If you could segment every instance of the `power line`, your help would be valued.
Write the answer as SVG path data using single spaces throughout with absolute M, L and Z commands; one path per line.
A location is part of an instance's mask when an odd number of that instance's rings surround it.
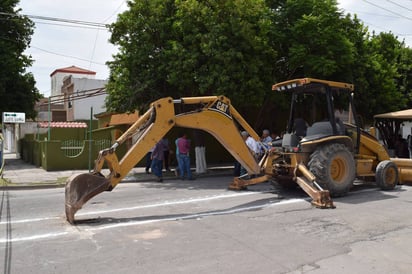
M 60 22 L 69 24 L 87 26 L 101 28 L 108 28 L 108 25 L 106 24 L 94 22 L 86 21 L 71 19 L 60 18 L 54 17 L 42 16 L 26 14 L 17 14 L 2 12 L 0 12 L 0 15 L 4 15 L 12 17 L 18 17 L 23 16 L 27 17 L 31 19 L 35 19 L 39 20 L 56 22 Z
M 31 45 L 30 44 L 29 48 L 37 49 L 38 50 L 51 54 L 63 57 L 70 58 L 86 62 L 95 64 L 97 65 L 106 66 L 106 64 L 87 59 L 82 58 L 74 56 L 67 55 L 59 53 L 54 52 L 47 50 Z M 17 43 L 16 41 L 5 37 L 1 37 L 0 35 L 0 39 L 8 41 L 15 43 Z
M 86 59 L 73 56 L 62 54 L 54 52 L 47 50 L 34 46 L 30 46 L 30 48 L 33 48 L 47 53 L 52 54 L 59 56 L 75 59 L 82 61 L 89 62 L 95 64 L 106 66 L 106 64 L 101 63 Z
M 395 2 L 390 0 L 385 0 L 388 2 L 392 3 L 392 4 L 402 8 L 402 9 L 406 9 L 407 10 L 412 11 L 412 9 L 409 8 L 399 4 Z
M 30 18 L 48 21 L 61 22 L 72 24 L 82 25 L 89 26 L 104 28 L 108 28 L 108 25 L 100 23 L 85 21 L 78 20 L 68 19 L 59 18 L 42 16 L 32 15 L 23 15 L 29 18 Z
M 399 18 L 399 16 L 390 15 L 384 14 L 380 14 L 371 12 L 357 11 L 349 9 L 345 9 L 345 11 L 351 12 L 355 14 L 362 14 L 376 16 L 388 18 Z
M 379 8 L 388 12 L 396 15 L 400 17 L 408 20 L 412 20 L 412 18 L 410 17 L 405 16 L 401 14 L 395 12 L 391 10 L 384 7 L 378 5 L 369 1 L 365 0 L 362 1 L 365 2 L 375 7 Z
M 44 22 L 33 20 L 36 24 L 51 25 L 66 27 L 77 28 L 86 29 L 99 30 L 103 29 L 107 30 L 107 28 L 95 27 L 88 26 L 72 25 L 66 24 L 54 23 Z
M 363 20 L 367 25 L 380 29 L 391 32 L 396 35 L 399 36 L 412 36 L 412 33 L 408 34 L 409 33 L 399 33 L 387 28 L 382 27 L 377 25 L 364 20 Z
M 111 15 L 102 21 L 102 22 L 106 22 L 107 21 L 112 17 L 117 14 L 120 9 L 123 5 L 125 2 L 126 4 L 126 0 L 124 0 L 115 10 Z
M 105 88 L 95 88 L 93 89 L 83 90 L 74 92 L 68 95 L 71 95 L 71 98 L 65 97 L 65 94 L 56 95 L 52 96 L 49 97 L 50 103 L 51 104 L 58 104 L 73 100 L 78 100 L 82 99 L 87 98 L 104 95 L 107 95 L 107 92 Z M 41 103 L 36 106 L 44 106 L 49 104 L 49 102 L 44 102 L 46 103 Z

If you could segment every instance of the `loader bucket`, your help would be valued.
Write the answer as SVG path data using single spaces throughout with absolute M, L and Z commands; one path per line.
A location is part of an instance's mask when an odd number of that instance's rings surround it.
M 66 219 L 70 224 L 74 224 L 74 216 L 77 211 L 82 208 L 85 203 L 93 197 L 102 192 L 111 189 L 110 181 L 106 178 L 100 174 L 84 173 L 85 174 L 74 175 L 68 178 L 66 182 L 65 191 L 65 207 Z

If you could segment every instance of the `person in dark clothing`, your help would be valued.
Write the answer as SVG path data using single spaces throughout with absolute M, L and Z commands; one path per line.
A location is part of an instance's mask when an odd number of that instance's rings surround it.
M 150 174 L 150 170 L 152 163 L 152 153 L 154 148 L 153 148 L 146 154 L 145 159 L 146 157 L 146 163 L 145 170 L 147 174 Z
M 170 164 L 170 160 L 169 157 L 170 153 L 169 140 L 166 138 L 164 138 L 161 140 L 163 144 L 164 160 L 163 159 L 164 164 L 164 167 L 166 171 L 170 171 L 169 164 Z
M 162 176 L 162 172 L 164 156 L 164 145 L 161 139 L 155 146 L 151 155 L 152 163 L 151 168 L 153 173 L 157 176 L 157 180 L 158 182 L 162 182 L 163 181 Z
M 399 134 L 395 143 L 395 153 L 397 157 L 402 158 L 409 158 L 409 154 L 408 145 L 407 141 Z

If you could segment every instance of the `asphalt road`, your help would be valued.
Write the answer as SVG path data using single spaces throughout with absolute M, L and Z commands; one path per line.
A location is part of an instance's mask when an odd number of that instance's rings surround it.
M 148 182 L 121 184 L 111 192 L 105 192 L 92 199 L 76 214 L 77 226 L 71 226 L 64 219 L 64 189 L 18 190 L 2 190 L 0 198 L 0 266 L 4 273 L 409 273 L 412 268 L 412 187 L 400 186 L 393 191 L 379 191 L 373 186 L 359 186 L 347 196 L 335 200 L 336 209 L 314 209 L 305 194 L 298 190 L 281 190 L 267 183 L 251 187 L 248 191 L 236 192 L 226 190 L 231 177 L 212 177 L 191 181 L 167 180 L 162 183 Z

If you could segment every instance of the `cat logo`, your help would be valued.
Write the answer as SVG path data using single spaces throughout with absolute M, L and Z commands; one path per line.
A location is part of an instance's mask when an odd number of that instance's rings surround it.
M 230 118 L 232 118 L 231 115 L 229 107 L 229 105 L 223 102 L 218 100 L 208 109 L 219 112 L 229 117 Z

